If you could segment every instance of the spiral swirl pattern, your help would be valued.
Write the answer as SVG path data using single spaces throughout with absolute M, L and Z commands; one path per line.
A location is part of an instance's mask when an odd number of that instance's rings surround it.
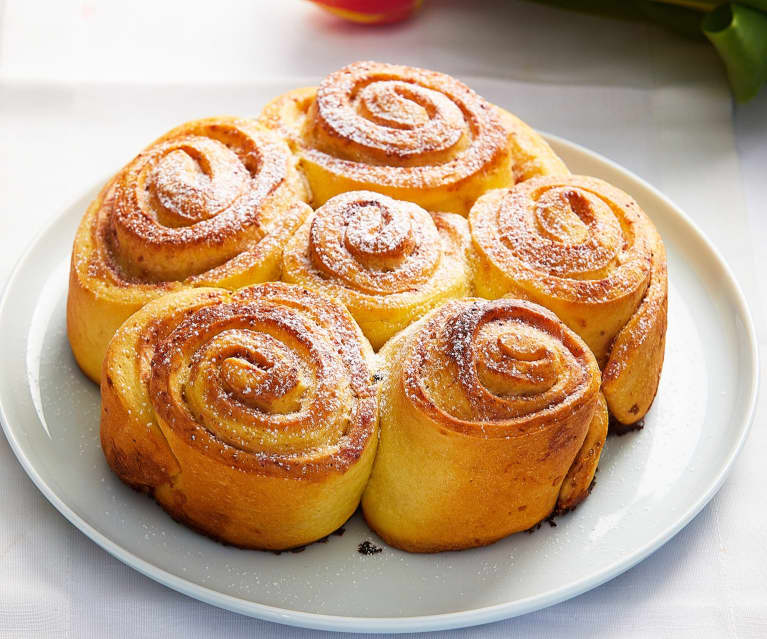
M 405 394 L 424 414 L 456 431 L 486 437 L 498 437 L 523 434 L 540 427 L 542 423 L 557 423 L 556 415 L 567 415 L 586 403 L 593 401 L 599 385 L 599 373 L 593 358 L 581 341 L 545 309 L 521 300 L 507 299 L 493 301 L 470 299 L 450 302 L 433 315 L 420 329 L 404 361 L 402 374 Z
M 479 98 L 466 90 L 457 90 L 449 97 L 443 91 L 458 87 L 456 81 L 438 90 L 434 81 L 428 81 L 423 72 L 408 72 L 392 75 L 391 70 L 378 67 L 359 66 L 353 71 L 346 69 L 332 75 L 319 87 L 315 104 L 315 136 L 317 151 L 373 165 L 432 166 L 454 159 L 463 152 L 466 164 L 487 162 L 494 147 L 503 148 L 503 134 L 499 124 L 480 118 Z
M 441 301 L 469 293 L 470 271 L 466 254 L 469 244 L 468 227 L 464 219 L 452 214 L 431 214 L 413 203 L 401 201 L 370 191 L 355 191 L 336 196 L 316 211 L 286 246 L 283 258 L 283 278 L 321 292 L 347 306 L 376 348 L 395 332 Z
M 529 298 L 555 311 L 569 326 L 583 337 L 604 365 L 608 353 L 609 343 L 639 306 L 649 286 L 653 271 L 653 257 L 658 251 L 659 238 L 652 224 L 633 199 L 618 189 L 597 178 L 572 176 L 534 178 L 506 191 L 491 192 L 477 202 L 470 215 L 471 234 L 482 264 L 476 281 L 478 294 L 493 298 L 509 293 Z
M 467 87 L 449 76 L 419 69 L 370 62 L 351 65 L 328 76 L 320 86 L 310 116 L 311 128 L 308 133 L 315 145 L 309 152 L 319 161 L 330 164 L 335 160 L 354 162 L 362 166 L 342 168 L 365 172 L 371 166 L 385 166 L 392 182 L 404 184 L 411 182 L 420 187 L 450 179 L 454 181 L 493 162 L 505 149 L 505 132 L 499 119 L 486 102 Z M 411 167 L 422 167 L 421 171 L 407 171 Z
M 261 117 L 261 122 L 279 131 L 290 140 L 302 158 L 302 166 L 311 184 L 315 206 L 342 192 L 357 189 L 374 190 L 399 199 L 412 201 L 430 210 L 452 211 L 466 215 L 473 201 L 486 190 L 512 185 L 517 173 L 512 155 L 516 150 L 532 172 L 535 157 L 544 156 L 556 159 L 556 169 L 566 170 L 547 145 L 512 116 L 508 117 L 455 78 L 431 71 L 411 67 L 370 62 L 357 62 L 327 76 L 317 89 L 294 91 L 268 105 Z
M 414 289 L 428 280 L 438 266 L 441 255 L 441 243 L 438 229 L 429 213 L 414 204 L 402 202 L 371 192 L 354 192 L 338 196 L 319 209 L 311 221 L 309 244 L 312 263 L 326 278 L 341 282 L 348 288 L 370 294 L 394 294 Z
M 79 364 L 91 378 L 98 381 L 101 362 L 109 339 L 120 324 L 132 313 L 158 295 L 182 288 L 205 286 L 238 287 L 279 278 L 282 247 L 289 236 L 298 228 L 310 211 L 305 202 L 309 194 L 288 146 L 269 131 L 252 121 L 221 117 L 190 122 L 175 128 L 143 151 L 106 185 L 83 217 L 73 247 L 68 306 L 69 338 Z
M 165 423 L 181 433 L 202 450 L 212 450 L 211 443 L 217 444 L 215 454 L 242 463 L 250 452 L 262 463 L 278 461 L 283 469 L 290 468 L 290 462 L 309 458 L 335 464 L 353 461 L 353 452 L 362 449 L 371 433 L 371 422 L 375 416 L 374 393 L 355 326 L 323 299 L 285 284 L 268 284 L 234 293 L 232 301 L 203 307 L 186 316 L 163 341 L 157 344 L 152 358 L 149 391 L 155 413 Z M 342 451 L 341 458 L 331 459 Z
M 105 360 L 102 387 L 103 407 L 101 429 L 102 446 L 111 467 L 125 482 L 148 491 L 175 517 L 215 537 L 238 545 L 262 548 L 283 548 L 307 543 L 332 532 L 354 512 L 370 471 L 377 443 L 377 395 L 368 364 L 374 353 L 349 314 L 341 307 L 302 288 L 282 283 L 267 283 L 230 293 L 223 289 L 207 288 L 182 290 L 150 302 L 127 321 L 112 340 Z
M 611 414 L 624 424 L 636 423 L 650 408 L 659 383 L 665 343 L 667 307 L 667 282 L 665 249 L 653 223 L 630 196 L 600 179 L 581 176 L 534 178 L 509 189 L 490 192 L 478 200 L 470 213 L 472 240 L 479 257 L 475 283 L 477 293 L 490 298 L 511 294 L 532 300 L 552 310 L 587 342 L 604 371 L 603 389 Z
M 599 400 L 600 373 L 596 360 L 583 341 L 551 312 L 531 302 L 510 298 L 495 300 L 468 298 L 446 303 L 391 339 L 380 351 L 381 397 L 381 446 L 361 504 L 368 524 L 389 543 L 406 550 L 431 552 L 482 546 L 516 531 L 528 529 L 553 511 L 566 476 L 572 504 L 582 498 L 593 475 L 603 434 L 595 432 L 587 450 L 596 452 L 577 477 L 568 473 L 591 432 Z
M 270 210 L 268 199 L 280 186 L 289 182 L 290 158 L 281 144 L 246 120 L 216 119 L 189 123 L 169 133 L 136 157 L 116 178 L 113 196 L 103 213 L 106 236 L 112 256 L 127 278 L 148 282 L 180 280 L 205 272 L 231 259 L 262 238 L 266 227 L 279 211 Z M 290 184 L 296 201 L 300 198 L 301 190 Z
M 514 275 L 534 277 L 542 281 L 541 288 L 571 301 L 605 301 L 625 295 L 626 290 L 646 286 L 650 271 L 651 241 L 642 228 L 645 218 L 636 203 L 617 189 L 598 179 L 576 176 L 567 178 L 537 178 L 521 184 L 504 194 L 491 194 L 486 202 L 479 203 L 470 221 L 475 242 L 494 260 Z

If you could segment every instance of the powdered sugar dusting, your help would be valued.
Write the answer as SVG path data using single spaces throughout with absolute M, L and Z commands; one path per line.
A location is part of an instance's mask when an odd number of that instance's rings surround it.
M 449 303 L 427 317 L 410 339 L 403 365 L 403 386 L 408 399 L 430 416 L 462 432 L 478 432 L 487 437 L 510 436 L 525 432 L 526 425 L 546 413 L 552 423 L 582 403 L 595 401 L 600 377 L 595 360 L 577 337 L 565 328 L 557 318 L 540 307 L 520 300 L 508 299 L 493 301 L 469 299 Z
M 358 62 L 328 76 L 318 89 L 314 108 L 310 113 L 312 119 L 304 150 L 311 159 L 335 173 L 363 182 L 410 188 L 429 188 L 453 184 L 487 169 L 507 153 L 506 132 L 495 111 L 479 96 L 457 80 L 447 75 L 415 68 L 371 62 Z
M 226 461 L 237 468 L 307 475 L 330 468 L 343 469 L 359 457 L 375 429 L 375 392 L 355 327 L 340 308 L 295 286 L 273 284 L 243 289 L 232 302 L 220 297 L 202 305 L 197 301 L 184 313 L 171 306 L 174 315 L 151 320 L 146 330 L 136 325 L 143 339 L 157 341 L 142 348 L 152 356 L 146 373 L 141 375 L 157 417 L 204 454 Z
M 442 251 L 441 240 L 436 226 L 429 213 L 412 203 L 400 201 L 370 191 L 353 191 L 332 198 L 316 212 L 312 220 L 308 248 L 313 266 L 326 277 L 339 281 L 351 289 L 370 294 L 391 294 L 415 289 L 429 279 L 438 265 Z

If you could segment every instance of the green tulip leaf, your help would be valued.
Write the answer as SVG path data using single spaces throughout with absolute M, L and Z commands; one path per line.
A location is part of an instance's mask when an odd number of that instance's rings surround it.
M 716 48 L 725 65 L 735 98 L 742 102 L 753 98 L 767 79 L 767 13 L 754 9 L 754 5 L 767 5 L 767 0 L 751 0 L 748 6 L 733 3 L 721 5 L 706 15 L 702 25 L 704 33 Z

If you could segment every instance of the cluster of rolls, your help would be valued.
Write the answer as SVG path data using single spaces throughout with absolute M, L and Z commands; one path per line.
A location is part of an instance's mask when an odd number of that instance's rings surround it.
M 219 117 L 185 123 L 151 144 L 106 184 L 83 218 L 73 247 L 67 314 L 69 340 L 81 369 L 102 387 L 101 442 L 108 463 L 123 481 L 150 494 L 176 519 L 219 540 L 249 548 L 287 549 L 320 539 L 342 525 L 360 504 L 367 522 L 386 542 L 405 550 L 427 552 L 480 546 L 533 526 L 554 512 L 571 509 L 588 495 L 608 429 L 608 415 L 625 426 L 637 423 L 651 407 L 663 363 L 668 282 L 663 244 L 651 221 L 630 196 L 597 178 L 574 176 L 534 130 L 448 75 L 413 68 L 364 61 L 330 74 L 319 87 L 295 90 L 272 101 L 257 119 Z

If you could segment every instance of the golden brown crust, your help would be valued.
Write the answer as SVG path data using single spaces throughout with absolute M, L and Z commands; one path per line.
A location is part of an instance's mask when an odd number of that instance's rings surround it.
M 586 341 L 605 370 L 605 394 L 609 408 L 617 418 L 626 423 L 636 422 L 646 413 L 656 392 L 662 364 L 666 317 L 667 279 L 663 244 L 651 221 L 630 196 L 599 179 L 580 176 L 533 177 L 509 190 L 492 191 L 478 200 L 470 215 L 471 234 L 478 257 L 475 285 L 478 294 L 491 298 L 508 294 L 532 300 L 551 309 Z
M 260 117 L 260 122 L 284 135 L 301 158 L 301 165 L 312 187 L 315 207 L 336 195 L 348 190 L 373 190 L 401 200 L 412 201 L 428 209 L 467 214 L 472 203 L 486 190 L 507 186 L 526 176 L 567 170 L 563 164 L 540 137 L 513 116 L 491 105 L 462 83 L 448 75 L 413 67 L 372 62 L 357 62 L 329 75 L 318 88 L 298 89 L 276 99 L 265 108 Z
M 290 240 L 283 254 L 283 279 L 317 291 L 346 306 L 355 318 L 375 349 L 379 348 L 393 335 L 447 299 L 466 296 L 470 291 L 471 273 L 469 256 L 470 242 L 467 222 L 458 215 L 446 213 L 429 213 L 415 204 L 396 200 L 371 191 L 354 191 L 334 197 L 317 210 Z
M 586 437 L 563 481 L 557 502 L 557 512 L 562 513 L 572 510 L 589 495 L 600 457 L 607 437 L 609 420 L 607 405 L 602 392 L 598 398 L 598 405 L 590 424 Z
M 522 300 L 504 299 L 492 301 L 473 298 L 449 302 L 393 338 L 381 351 L 378 371 L 381 376 L 381 440 L 373 472 L 363 497 L 363 511 L 370 526 L 390 544 L 410 551 L 429 552 L 485 545 L 511 533 L 529 528 L 554 510 L 562 482 L 583 443 L 598 404 L 600 376 L 596 360 L 583 341 L 546 309 Z
M 666 257 L 664 247 L 659 235 L 654 231 L 655 237 L 652 262 L 651 280 L 641 304 L 632 317 L 614 339 L 609 358 L 603 372 L 603 389 L 610 411 L 618 421 L 624 424 L 634 424 L 647 413 L 656 395 L 664 359 L 667 322 L 668 294 Z
M 308 214 L 308 191 L 287 146 L 272 133 L 252 121 L 227 117 L 191 121 L 172 130 L 151 144 L 111 180 L 88 209 L 77 232 L 73 248 L 68 305 L 68 326 L 70 341 L 79 365 L 97 382 L 107 341 L 125 318 L 153 298 L 180 288 L 210 285 L 234 288 L 279 277 L 281 246 Z
M 488 102 L 451 76 L 406 66 L 359 61 L 331 74 L 318 87 L 293 90 L 268 104 L 257 121 L 226 117 L 188 122 L 157 139 L 106 184 L 81 221 L 72 253 L 67 314 L 69 342 L 82 369 L 102 386 L 101 442 L 108 463 L 124 482 L 153 496 L 173 518 L 213 538 L 242 547 L 281 550 L 306 544 L 336 530 L 360 503 L 369 525 L 389 544 L 409 551 L 432 552 L 481 546 L 534 526 L 552 513 L 571 510 L 589 494 L 608 430 L 608 419 L 637 423 L 653 402 L 663 362 L 667 308 L 666 258 L 662 242 L 650 220 L 627 194 L 596 178 L 573 176 L 542 138 L 516 116 Z
M 244 547 L 279 549 L 308 543 L 332 532 L 354 511 L 370 470 L 377 442 L 377 400 L 368 363 L 373 351 L 346 310 L 302 288 L 274 282 L 230 293 L 222 289 L 185 290 L 153 301 L 131 317 L 117 332 L 105 357 L 102 384 L 102 445 L 109 464 L 125 482 L 153 493 L 158 502 L 175 517 L 216 538 Z

